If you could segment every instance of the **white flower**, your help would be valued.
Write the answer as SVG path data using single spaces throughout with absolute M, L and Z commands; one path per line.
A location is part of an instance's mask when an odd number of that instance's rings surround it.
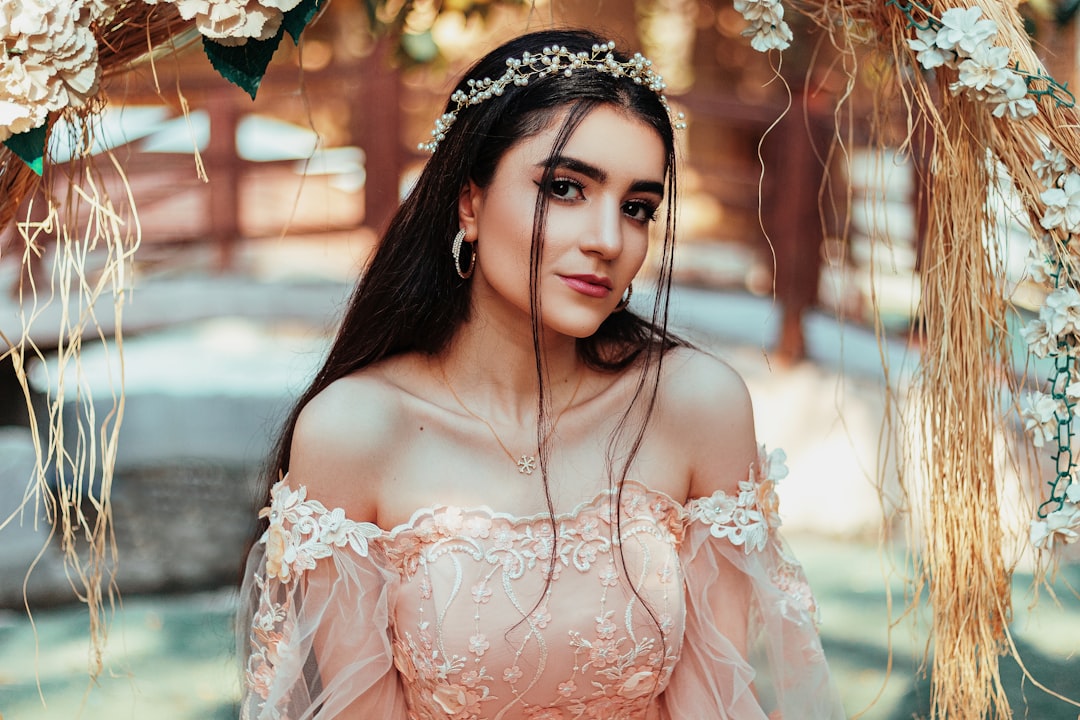
M 938 32 L 936 28 L 918 28 L 916 32 L 916 38 L 907 40 L 908 47 L 917 53 L 917 59 L 922 66 L 928 70 L 943 66 L 954 67 L 957 58 L 955 52 L 949 49 L 943 49 L 937 45 Z
M 758 29 L 751 40 L 751 47 L 760 52 L 766 52 L 772 49 L 781 50 L 787 49 L 793 39 L 793 33 L 785 21 L 781 21 L 777 24 Z
M 1070 383 L 1064 388 L 1064 392 L 1067 398 L 1071 401 L 1080 400 L 1080 382 L 1075 381 Z
M 1035 447 L 1043 447 L 1046 441 L 1054 440 L 1058 433 L 1058 410 L 1064 412 L 1064 404 L 1050 396 L 1040 392 L 1027 393 L 1022 401 L 1021 415 L 1025 422 L 1025 431 L 1032 435 L 1032 441 Z
M 1080 505 L 1080 482 L 1073 481 L 1069 485 L 1064 494 L 1066 500 L 1076 505 Z
M 1034 282 L 1042 284 L 1046 284 L 1050 282 L 1049 267 L 1047 261 L 1048 259 L 1045 252 L 1039 244 L 1035 244 L 1029 250 L 1026 260 L 1026 271 L 1029 279 Z
M 25 104 L 13 102 L 5 99 L 0 99 L 0 142 L 7 140 L 11 135 L 18 134 L 30 130 L 44 122 L 44 117 L 39 118 L 35 116 L 31 107 Z
M 742 15 L 744 19 L 753 24 L 774 24 L 782 20 L 784 13 L 783 5 L 777 0 L 735 0 L 734 9 Z
M 1071 234 L 1080 231 L 1080 174 L 1074 171 L 1069 171 L 1065 176 L 1060 188 L 1056 187 L 1044 191 L 1040 196 L 1047 209 L 1040 222 L 1045 229 L 1053 229 L 1063 225 L 1065 230 Z
M 1013 70 L 1007 70 L 1007 81 L 1003 86 L 999 86 L 997 92 L 986 98 L 986 102 L 993 106 L 992 114 L 996 117 L 1007 117 L 1016 120 L 1034 116 L 1038 110 L 1035 100 L 1028 96 L 1028 87 L 1023 77 Z
M 1030 321 L 1025 327 L 1019 331 L 1030 352 L 1038 357 L 1043 358 L 1056 353 L 1058 346 L 1057 337 L 1049 333 L 1046 322 L 1041 319 L 1037 318 Z
M 1058 149 L 1051 146 L 1045 146 L 1043 157 L 1034 162 L 1032 168 L 1047 188 L 1056 187 L 1058 177 L 1069 168 L 1069 163 L 1064 154 Z
M 1052 549 L 1055 541 L 1061 541 L 1067 545 L 1080 539 L 1080 506 L 1072 502 L 1065 501 L 1059 509 L 1048 514 L 1045 519 L 1032 521 L 1030 531 L 1030 538 L 1033 545 L 1038 548 Z M 1075 482 L 1069 489 L 1075 486 Z
M 100 75 L 97 59 L 97 43 L 90 26 L 100 18 L 100 7 L 83 0 L 5 0 L 0 5 L 0 140 L 37 127 L 45 122 L 50 112 L 84 105 L 97 93 Z
M 1059 339 L 1064 339 L 1063 336 L 1076 333 L 1080 327 L 1080 294 L 1073 287 L 1064 287 L 1056 290 L 1047 296 L 1040 311 L 1040 319 L 1044 321 L 1049 334 Z
M 741 14 L 748 23 L 748 27 L 741 32 L 743 36 L 751 37 L 751 45 L 756 51 L 765 52 L 772 49 L 783 50 L 790 46 L 793 36 L 791 29 L 783 19 L 784 9 L 780 0 L 735 0 L 734 9 Z
M 958 82 L 954 84 L 980 91 L 998 92 L 1008 84 L 1010 76 L 1017 75 L 1008 67 L 1010 56 L 1009 48 L 1005 47 L 980 45 L 965 59 L 958 64 Z
M 249 39 L 264 40 L 273 37 L 280 28 L 284 13 L 299 5 L 299 0 L 144 0 L 150 3 L 167 2 L 175 5 L 181 16 L 186 20 L 194 20 L 196 27 L 202 35 L 224 45 L 244 45 Z
M 971 55 L 987 40 L 995 36 L 997 32 L 997 26 L 992 20 L 980 19 L 983 11 L 977 5 L 969 8 L 951 8 L 943 13 L 941 19 L 942 27 L 938 30 L 936 40 L 938 47 L 947 50 L 956 50 L 958 54 Z

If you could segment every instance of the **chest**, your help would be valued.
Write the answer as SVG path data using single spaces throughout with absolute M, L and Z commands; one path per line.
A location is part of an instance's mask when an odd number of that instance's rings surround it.
M 394 602 L 393 642 L 396 662 L 416 717 L 424 718 L 424 707 L 434 710 L 431 717 L 518 717 L 543 709 L 562 708 L 573 718 L 586 708 L 600 717 L 640 716 L 663 687 L 677 658 L 683 633 L 685 602 L 678 551 L 681 535 L 662 502 L 650 510 L 648 496 L 640 495 L 644 507 L 618 520 L 618 535 L 612 513 L 590 506 L 553 524 L 541 519 L 522 523 L 485 512 L 438 511 L 414 526 L 415 532 L 396 537 L 386 550 L 403 578 Z

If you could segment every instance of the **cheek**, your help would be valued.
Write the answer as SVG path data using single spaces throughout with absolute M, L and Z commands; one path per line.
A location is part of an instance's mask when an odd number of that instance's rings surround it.
M 627 260 L 628 264 L 632 265 L 635 273 L 642 267 L 648 255 L 650 246 L 648 229 L 644 229 L 638 232 L 631 233 L 624 250 L 624 256 Z

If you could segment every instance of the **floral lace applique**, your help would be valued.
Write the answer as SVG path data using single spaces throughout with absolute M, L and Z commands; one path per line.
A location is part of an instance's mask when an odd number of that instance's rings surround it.
M 373 523 L 353 521 L 347 518 L 342 507 L 329 511 L 320 501 L 306 499 L 307 489 L 302 486 L 294 490 L 282 481 L 271 487 L 271 504 L 259 512 L 259 518 L 269 518 L 269 527 L 258 542 L 266 545 L 266 574 L 288 584 L 306 571 L 316 568 L 316 561 L 330 556 L 332 547 L 343 548 L 347 546 L 362 558 L 368 555 L 368 539 L 380 536 L 383 531 Z
M 789 474 L 785 465 L 786 455 L 781 449 L 766 453 L 764 446 L 759 446 L 758 463 L 751 469 L 749 479 L 739 482 L 737 495 L 733 496 L 720 492 L 706 498 L 695 499 L 689 504 L 690 520 L 699 520 L 711 525 L 710 532 L 715 538 L 725 538 L 735 545 L 744 547 L 746 553 L 763 550 L 767 544 L 770 530 L 777 528 L 781 523 L 778 512 L 778 498 L 775 492 L 775 483 Z
M 440 507 L 418 511 L 409 523 L 376 541 L 402 578 L 393 644 L 394 663 L 401 675 L 412 718 L 422 719 L 494 717 L 514 706 L 516 717 L 547 720 L 641 717 L 667 682 L 680 650 L 684 618 L 682 579 L 677 556 L 687 515 L 674 500 L 629 481 L 620 496 L 617 535 L 614 493 L 604 493 L 551 522 L 544 516 L 516 518 L 484 509 Z M 628 585 L 623 560 L 642 586 L 656 613 L 652 618 Z M 491 626 L 512 628 L 509 633 L 489 634 Z M 559 603 L 559 615 L 553 618 L 551 602 Z M 529 593 L 543 589 L 539 602 Z
M 294 622 L 290 615 L 290 602 L 275 602 L 270 582 L 257 574 L 253 579 L 259 595 L 259 602 L 253 619 L 249 638 L 250 650 L 245 669 L 245 684 L 264 702 L 269 699 L 276 675 L 284 664 L 291 662 L 293 656 L 287 641 Z M 250 715 L 251 707 L 246 705 L 242 708 L 241 719 L 246 720 Z M 280 714 L 275 708 L 271 710 L 271 717 L 278 718 Z M 287 704 L 287 695 L 279 700 L 279 704 Z
M 462 552 L 505 570 L 511 579 L 520 578 L 525 572 L 539 567 L 544 576 L 556 579 L 563 568 L 571 567 L 582 572 L 588 571 L 597 558 L 608 553 L 613 543 L 611 530 L 616 521 L 614 509 L 607 492 L 557 519 L 555 532 L 546 517 L 517 518 L 485 509 L 468 510 L 451 505 L 419 510 L 408 524 L 390 533 L 379 541 L 403 578 L 410 578 L 418 571 L 422 553 L 431 559 L 445 552 Z M 627 482 L 621 501 L 622 544 L 638 532 L 664 531 L 678 544 L 683 536 L 682 509 L 669 498 L 651 492 L 636 483 Z M 632 522 L 647 517 L 649 521 L 645 526 Z M 552 548 L 556 551 L 552 563 Z

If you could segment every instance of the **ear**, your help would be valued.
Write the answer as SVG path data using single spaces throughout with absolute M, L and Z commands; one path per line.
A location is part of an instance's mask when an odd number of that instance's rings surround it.
M 460 227 L 465 229 L 465 242 L 475 242 L 479 235 L 479 220 L 480 212 L 483 202 L 484 190 L 470 179 L 467 184 L 463 187 L 459 196 L 458 209 Z

